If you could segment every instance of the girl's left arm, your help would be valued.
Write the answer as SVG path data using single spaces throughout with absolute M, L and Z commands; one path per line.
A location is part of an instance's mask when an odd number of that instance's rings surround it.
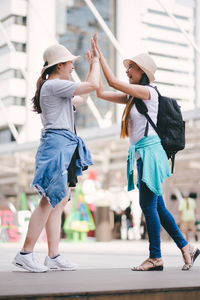
M 150 99 L 150 95 L 149 91 L 147 87 L 136 84 L 130 84 L 117 79 L 107 62 L 103 54 L 99 48 L 97 42 L 97 35 L 95 34 L 93 40 L 94 38 L 95 45 L 97 50 L 98 50 L 100 58 L 100 63 L 105 77 L 109 85 L 110 86 L 122 92 L 132 96 L 135 97 L 145 100 L 149 100 Z
M 107 63 L 107 62 L 104 56 L 102 55 L 100 58 L 100 63 L 105 77 L 109 85 L 110 86 L 122 92 L 132 96 L 135 97 L 145 100 L 149 100 L 150 98 L 150 96 L 148 88 L 144 86 L 136 84 L 130 84 L 117 79 L 116 77 Z

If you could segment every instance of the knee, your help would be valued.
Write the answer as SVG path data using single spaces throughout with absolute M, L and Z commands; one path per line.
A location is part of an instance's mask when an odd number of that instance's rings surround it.
M 159 214 L 165 214 L 169 212 L 164 203 L 158 203 L 157 208 Z
M 146 217 L 147 216 L 154 214 L 154 212 L 158 211 L 157 210 L 156 206 L 148 205 L 143 206 L 145 205 L 141 206 L 142 211 Z

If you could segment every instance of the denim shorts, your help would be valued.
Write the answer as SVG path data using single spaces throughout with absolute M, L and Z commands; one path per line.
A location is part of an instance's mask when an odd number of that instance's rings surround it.
M 75 186 L 77 182 L 77 175 L 81 175 L 83 170 L 93 163 L 92 162 L 90 153 L 82 139 L 74 134 L 66 130 L 44 130 L 42 133 L 41 142 L 36 155 L 36 166 L 34 179 L 32 185 L 39 193 L 47 198 L 52 206 L 55 207 L 61 200 L 67 196 L 68 192 L 68 186 Z

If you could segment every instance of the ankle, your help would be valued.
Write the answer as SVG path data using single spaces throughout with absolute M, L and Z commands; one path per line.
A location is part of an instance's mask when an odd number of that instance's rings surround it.
M 52 257 L 56 257 L 56 256 L 60 255 L 59 251 L 49 251 L 48 254 L 48 256 L 52 258 Z
M 182 253 L 186 253 L 189 252 L 189 244 L 187 244 L 187 245 L 180 249 Z
M 58 254 L 54 256 L 48 256 L 52 259 L 55 259 L 59 256 L 61 255 L 59 254 Z
M 28 253 L 32 253 L 34 251 L 32 250 L 34 249 L 28 248 L 23 247 L 20 252 Z
M 20 250 L 20 255 L 27 255 L 32 253 L 33 252 L 21 251 Z
M 158 258 L 148 258 L 151 260 L 156 263 L 164 265 L 162 264 L 164 263 L 162 257 Z
M 154 258 L 148 257 L 152 260 L 158 261 L 162 261 L 162 257 L 158 258 Z

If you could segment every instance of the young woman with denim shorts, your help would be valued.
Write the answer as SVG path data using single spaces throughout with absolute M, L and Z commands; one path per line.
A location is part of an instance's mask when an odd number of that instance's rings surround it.
M 75 186 L 77 182 L 77 175 L 81 175 L 83 170 L 87 169 L 92 163 L 90 152 L 82 139 L 76 135 L 74 123 L 74 110 L 81 104 L 85 104 L 89 93 L 96 90 L 99 86 L 100 67 L 99 64 L 99 55 L 95 48 L 94 41 L 91 39 L 91 51 L 86 52 L 90 67 L 86 82 L 77 83 L 70 80 L 70 76 L 74 68 L 73 63 L 78 57 L 73 55 L 63 46 L 59 44 L 53 45 L 46 49 L 43 56 L 44 62 L 44 66 L 40 77 L 37 82 L 37 89 L 33 101 L 34 111 L 40 114 L 43 127 L 40 144 L 36 156 L 36 166 L 34 179 L 32 184 L 41 196 L 40 203 L 33 213 L 30 220 L 27 235 L 22 250 L 18 253 L 14 259 L 13 264 L 17 266 L 32 272 L 45 272 L 49 270 L 74 270 L 78 267 L 59 254 L 59 245 L 61 225 L 61 215 L 66 204 L 70 197 L 70 187 Z M 47 239 L 48 243 L 48 255 L 45 259 L 44 265 L 39 262 L 33 250 L 36 243 L 44 227 L 46 228 Z
M 163 270 L 163 263 L 160 246 L 160 233 L 162 225 L 182 252 L 184 263 L 182 270 L 189 270 L 192 266 L 196 258 L 200 253 L 200 251 L 191 246 L 184 238 L 177 225 L 173 217 L 167 209 L 162 196 L 162 184 L 166 178 L 170 176 L 170 171 L 167 156 L 163 148 L 159 137 L 143 115 L 140 114 L 133 103 L 133 99 L 136 98 L 140 101 L 144 101 L 148 108 L 149 115 L 155 123 L 157 122 L 158 104 L 158 95 L 155 89 L 148 85 L 155 80 L 154 76 L 157 66 L 151 57 L 144 53 L 138 55 L 130 59 L 125 59 L 123 62 L 126 69 L 126 73 L 129 79 L 129 83 L 124 82 L 117 79 L 108 65 L 104 57 L 97 44 L 97 37 L 95 36 L 95 43 L 100 56 L 100 63 L 105 77 L 109 85 L 121 92 L 105 91 L 101 81 L 100 87 L 97 91 L 97 96 L 105 100 L 126 105 L 125 109 L 122 116 L 121 131 L 121 138 L 130 137 L 130 144 L 127 165 L 128 190 L 134 189 L 133 175 L 135 158 L 137 162 L 139 197 L 140 205 L 145 217 L 149 240 L 149 258 L 144 261 L 141 265 L 132 268 L 133 271 L 138 271 Z

